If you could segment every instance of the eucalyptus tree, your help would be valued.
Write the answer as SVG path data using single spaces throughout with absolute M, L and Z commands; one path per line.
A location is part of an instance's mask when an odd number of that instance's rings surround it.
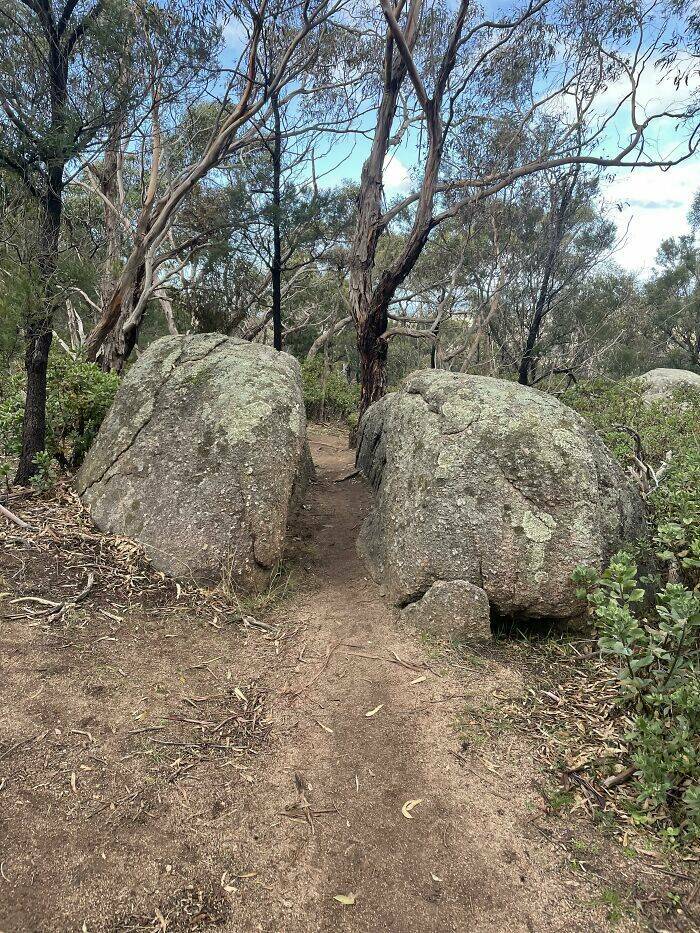
M 567 364 L 558 358 L 552 338 L 557 329 L 559 312 L 568 304 L 569 297 L 613 255 L 617 239 L 615 226 L 606 214 L 598 192 L 598 177 L 583 172 L 580 164 L 542 171 L 515 185 L 516 196 L 500 221 L 510 229 L 502 260 L 508 272 L 500 304 L 500 315 L 491 320 L 491 333 L 502 349 L 507 368 L 515 372 L 521 384 L 530 385 L 546 376 L 546 369 L 563 369 Z M 541 363 L 545 372 L 538 371 Z
M 668 51 L 668 42 L 680 49 L 683 37 L 673 34 L 673 4 L 633 2 L 622 7 L 597 0 L 516 0 L 501 18 L 489 18 L 467 0 L 426 5 L 422 0 L 376 0 L 362 15 L 381 14 L 371 19 L 383 48 L 381 70 L 377 75 L 376 110 L 370 152 L 362 169 L 355 234 L 350 260 L 350 298 L 360 354 L 363 410 L 386 391 L 387 331 L 391 301 L 414 267 L 432 232 L 442 223 L 503 190 L 521 178 L 563 165 L 628 166 L 669 166 L 692 155 L 697 145 L 697 101 L 678 95 L 674 105 L 660 112 L 645 108 L 638 97 L 641 75 Z M 397 140 L 413 141 L 417 152 L 415 189 L 396 204 L 384 204 L 383 167 Z M 377 263 L 380 244 L 396 218 L 403 214 L 411 218 L 403 249 L 387 267 Z M 663 123 L 675 137 L 671 155 L 653 152 L 650 145 Z M 543 122 L 550 124 L 556 116 L 557 132 L 536 133 Z M 543 140 L 537 152 L 522 144 L 525 137 Z
M 645 304 L 651 329 L 651 337 L 655 345 L 662 344 L 670 364 L 700 372 L 700 249 L 693 234 L 688 234 L 663 241 L 658 250 L 656 270 L 645 289 Z
M 27 380 L 22 449 L 16 481 L 24 484 L 36 470 L 34 458 L 44 447 L 45 432 L 46 372 L 54 317 L 61 294 L 58 272 L 65 189 L 71 177 L 102 148 L 105 139 L 126 114 L 137 111 L 147 89 L 141 62 L 156 45 L 164 51 L 159 60 L 165 63 L 155 79 L 165 86 L 207 58 L 207 24 L 213 25 L 213 6 L 173 0 L 154 6 L 140 6 L 128 0 L 0 0 L 0 166 L 18 177 L 36 210 L 35 289 L 24 321 Z
M 206 178 L 216 183 L 216 172 L 224 171 L 242 154 L 275 143 L 268 124 L 274 113 L 311 94 L 308 83 L 325 51 L 347 0 L 317 0 L 300 4 L 293 0 L 261 0 L 257 8 L 245 4 L 231 9 L 228 33 L 237 36 L 235 47 L 226 53 L 235 60 L 220 71 L 218 82 L 207 90 L 207 107 L 202 107 L 199 93 L 195 107 L 184 107 L 187 116 L 194 110 L 199 121 L 184 160 L 175 165 L 163 157 L 168 148 L 157 83 L 150 82 L 151 105 L 148 122 L 140 130 L 148 139 L 139 150 L 143 155 L 143 171 L 146 181 L 135 219 L 124 224 L 128 246 L 111 294 L 84 346 L 88 359 L 100 359 L 106 368 L 121 368 L 133 345 L 149 301 L 177 271 L 189 265 L 203 243 L 172 244 L 173 221 L 194 191 Z M 170 147 L 178 134 L 178 120 L 169 125 Z M 107 198 L 118 215 L 121 207 Z

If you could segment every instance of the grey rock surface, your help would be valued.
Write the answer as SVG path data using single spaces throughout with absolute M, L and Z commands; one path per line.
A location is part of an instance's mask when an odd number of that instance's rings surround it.
M 666 368 L 656 368 L 640 376 L 639 381 L 644 385 L 643 400 L 649 404 L 666 398 L 670 398 L 675 390 L 681 388 L 691 388 L 700 392 L 700 376 L 692 371 Z
M 265 584 L 281 557 L 290 513 L 299 503 L 312 469 L 306 436 L 306 423 L 298 363 L 290 356 L 260 345 L 216 334 L 165 337 L 155 341 L 129 370 L 76 479 L 77 490 L 99 529 L 135 539 L 143 544 L 154 565 L 169 574 L 207 584 L 225 584 L 240 590 L 253 590 Z
M 439 580 L 432 584 L 420 599 L 407 605 L 401 613 L 403 619 L 418 628 L 427 630 L 437 634 L 449 636 L 461 634 L 486 640 L 491 637 L 489 600 L 484 590 L 464 580 L 445 581 Z
M 602 568 L 621 543 L 638 538 L 644 527 L 644 502 L 590 424 L 550 395 L 501 380 L 433 370 L 411 374 L 399 390 L 370 407 L 359 426 L 358 466 L 375 489 L 373 506 L 361 529 L 357 547 L 375 578 L 381 580 L 399 607 L 416 600 L 438 580 L 462 580 L 484 589 L 495 613 L 532 618 L 573 618 L 583 611 L 570 576 L 580 563 Z

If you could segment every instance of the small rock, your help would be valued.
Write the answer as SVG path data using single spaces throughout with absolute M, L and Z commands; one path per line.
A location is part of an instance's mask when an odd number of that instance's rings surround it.
M 484 589 L 463 580 L 436 581 L 421 598 L 407 605 L 402 611 L 402 618 L 416 627 L 447 636 L 462 634 L 470 637 L 483 638 L 491 638 L 489 601 Z

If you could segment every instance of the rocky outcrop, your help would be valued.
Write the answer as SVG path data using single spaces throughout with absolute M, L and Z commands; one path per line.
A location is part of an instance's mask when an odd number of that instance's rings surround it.
M 692 371 L 666 368 L 656 368 L 639 377 L 644 389 L 642 398 L 644 402 L 651 403 L 672 397 L 674 391 L 678 389 L 694 389 L 700 393 L 700 376 Z
M 169 574 L 207 584 L 223 583 L 235 589 L 251 590 L 265 584 L 281 557 L 289 515 L 302 496 L 312 468 L 306 437 L 306 423 L 298 363 L 290 356 L 267 347 L 216 334 L 165 337 L 153 343 L 128 372 L 77 477 L 77 490 L 99 529 L 141 541 L 155 566 Z
M 580 563 L 602 568 L 622 542 L 639 537 L 644 524 L 644 507 L 638 493 L 591 426 L 570 409 L 547 394 L 501 380 L 436 371 L 411 374 L 399 390 L 369 408 L 359 428 L 358 466 L 376 490 L 372 510 L 362 526 L 358 546 L 374 577 L 381 580 L 398 606 L 419 603 L 424 593 L 431 602 L 435 581 L 461 581 L 483 589 L 495 614 L 535 618 L 571 618 L 582 611 L 570 575 Z

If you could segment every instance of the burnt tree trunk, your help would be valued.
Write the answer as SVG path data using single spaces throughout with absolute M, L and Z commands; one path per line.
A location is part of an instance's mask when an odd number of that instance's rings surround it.
M 37 306 L 30 311 L 26 324 L 25 339 L 26 392 L 22 436 L 22 448 L 15 481 L 21 485 L 26 484 L 37 471 L 34 457 L 45 449 L 47 376 L 48 358 L 52 340 L 55 303 L 55 285 L 62 207 L 62 192 L 63 164 L 51 170 L 49 177 L 49 189 L 41 206 L 40 221 L 38 268 L 40 280 L 37 284 L 38 299 Z
M 566 228 L 581 167 L 577 165 L 566 179 L 554 213 L 553 223 L 543 273 L 519 366 L 518 382 L 526 386 L 531 385 L 534 379 L 537 362 L 537 344 L 539 340 L 543 322 L 550 309 L 552 297 L 552 285 Z
M 48 358 L 52 340 L 56 297 L 56 277 L 63 204 L 64 174 L 67 157 L 65 144 L 68 65 L 65 49 L 61 46 L 61 36 L 53 23 L 48 30 L 48 95 L 51 114 L 51 149 L 44 157 L 45 170 L 44 191 L 39 200 L 39 228 L 37 266 L 39 280 L 36 284 L 37 305 L 30 310 L 26 323 L 25 333 L 26 345 L 25 354 L 26 388 L 21 451 L 15 481 L 24 486 L 37 472 L 36 456 L 46 448 L 46 407 Z
M 279 105 L 276 95 L 272 100 L 272 104 L 274 123 L 274 139 L 272 153 L 273 181 L 272 202 L 273 252 L 271 267 L 273 341 L 274 350 L 282 351 L 282 258 L 281 225 L 281 179 L 282 143 Z

